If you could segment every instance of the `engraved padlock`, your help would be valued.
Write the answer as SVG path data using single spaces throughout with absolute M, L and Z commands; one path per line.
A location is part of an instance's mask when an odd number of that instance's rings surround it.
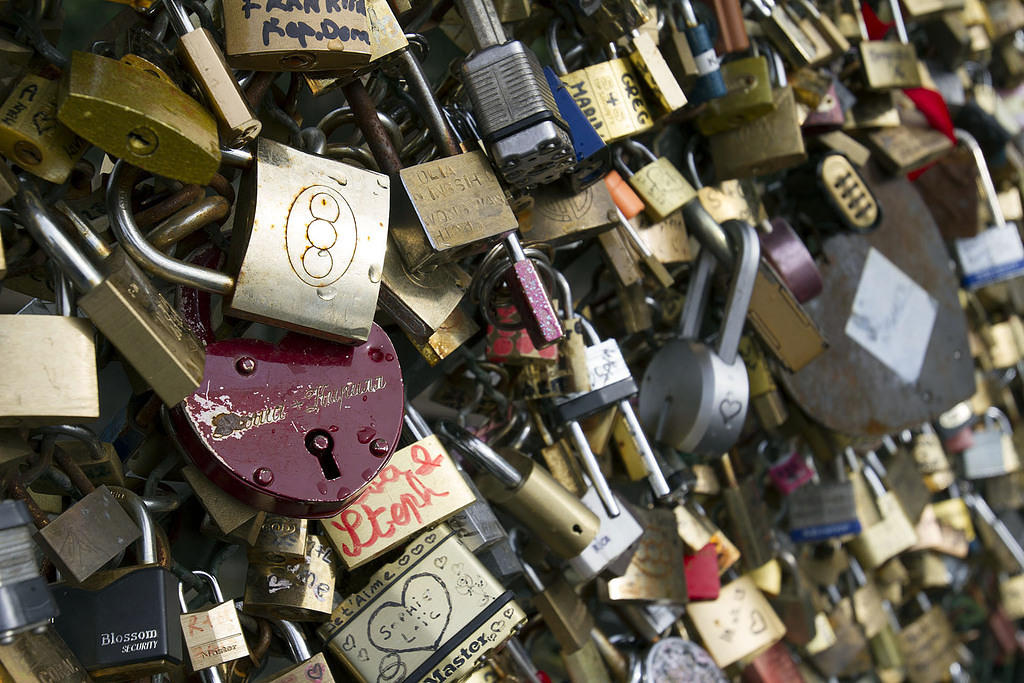
M 378 474 L 394 451 L 401 428 L 403 408 L 402 374 L 394 347 L 386 333 L 373 322 L 368 341 L 352 347 L 292 333 L 275 343 L 254 339 L 213 340 L 208 294 L 183 287 L 179 298 L 185 319 L 208 341 L 204 379 L 198 390 L 173 408 L 170 415 L 175 432 L 193 463 L 215 483 L 242 502 L 272 513 L 311 518 L 334 516 Z M 216 264 L 216 251 L 208 249 L 192 258 L 204 257 L 208 265 Z
M 686 452 L 715 454 L 727 450 L 738 438 L 748 407 L 749 383 L 745 367 L 738 354 L 738 347 L 758 268 L 760 249 L 754 227 L 740 221 L 726 221 L 723 225 L 738 250 L 722 327 L 717 347 L 713 349 L 698 340 L 699 326 L 709 291 L 714 259 L 711 248 L 703 250 L 691 283 L 683 313 L 678 337 L 661 348 L 648 365 L 641 385 L 638 412 L 646 431 L 660 442 Z

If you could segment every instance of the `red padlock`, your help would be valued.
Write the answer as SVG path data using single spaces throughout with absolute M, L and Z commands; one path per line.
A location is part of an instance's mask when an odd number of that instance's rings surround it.
M 387 334 L 375 323 L 365 343 L 349 346 L 293 333 L 286 334 L 278 343 L 249 339 L 214 340 L 211 332 L 209 295 L 183 288 L 180 299 L 183 316 L 207 344 L 204 378 L 198 390 L 171 409 L 171 420 L 178 438 L 192 462 L 226 492 L 259 509 L 294 517 L 321 518 L 337 515 L 368 484 L 387 463 L 396 446 L 403 423 L 404 407 L 403 379 L 395 350 Z M 209 249 L 193 257 L 196 261 L 216 259 L 218 254 Z

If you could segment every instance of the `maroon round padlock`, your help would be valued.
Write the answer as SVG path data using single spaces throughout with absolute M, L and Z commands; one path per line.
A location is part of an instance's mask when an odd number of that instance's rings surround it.
M 396 446 L 403 423 L 404 395 L 402 374 L 395 350 L 387 334 L 375 322 L 366 343 L 348 346 L 291 332 L 277 343 L 248 339 L 211 340 L 208 296 L 183 288 L 180 300 L 184 317 L 207 341 L 204 377 L 198 389 L 171 410 L 171 419 L 178 438 L 193 463 L 226 492 L 256 508 L 293 517 L 322 518 L 338 514 L 368 484 L 387 463 Z

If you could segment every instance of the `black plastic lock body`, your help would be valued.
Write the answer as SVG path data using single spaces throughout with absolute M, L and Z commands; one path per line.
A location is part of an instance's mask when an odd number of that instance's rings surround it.
M 182 637 L 177 589 L 178 579 L 168 570 L 155 565 L 136 569 L 98 590 L 91 590 L 59 584 L 52 589 L 60 611 L 55 621 L 56 629 L 90 674 L 97 680 L 125 680 L 167 671 L 182 661 Z

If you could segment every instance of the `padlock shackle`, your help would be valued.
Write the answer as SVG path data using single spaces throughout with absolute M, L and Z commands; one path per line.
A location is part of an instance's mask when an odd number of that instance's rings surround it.
M 985 424 L 990 425 L 994 423 L 998 423 L 1002 434 L 1013 435 L 1012 423 L 1004 412 L 1000 409 L 994 406 L 989 406 L 985 411 L 983 418 Z
M 211 586 L 214 598 L 218 604 L 224 602 L 225 598 L 219 584 L 218 580 L 211 574 L 202 570 L 193 570 L 192 573 L 204 579 Z
M 142 534 L 136 543 L 137 559 L 141 565 L 149 565 L 158 563 L 155 526 L 148 509 L 140 496 L 126 488 L 117 486 L 107 486 L 110 492 L 134 519 Z
M 297 625 L 291 621 L 280 619 L 270 619 L 272 624 L 282 638 L 288 644 L 289 652 L 295 662 L 300 663 L 304 662 L 312 657 L 310 650 L 306 641 Z
M 436 98 L 419 60 L 408 47 L 398 52 L 399 65 L 411 94 L 419 106 L 417 112 L 438 149 L 441 154 L 447 157 L 456 155 L 461 151 L 455 139 L 453 131 L 442 113 L 440 105 Z M 407 35 L 407 40 L 411 38 Z
M 87 293 L 102 283 L 104 278 L 100 271 L 65 233 L 51 216 L 38 194 L 33 180 L 24 174 L 18 177 L 19 192 L 14 199 L 14 205 L 19 215 L 21 223 L 40 247 L 71 280 L 72 284 L 82 293 Z
M 982 519 L 993 531 L 1023 570 L 1024 568 L 1024 548 L 1014 536 L 1006 525 L 994 512 L 984 498 L 968 491 L 963 496 L 964 502 L 979 515 Z
M 1005 227 L 1007 223 L 998 198 L 997 192 L 990 174 L 984 154 L 976 138 L 967 131 L 956 127 L 954 133 L 958 143 L 966 146 L 971 153 L 977 167 L 984 194 L 997 227 Z
M 416 440 L 420 440 L 426 438 L 432 434 L 428 424 L 420 412 L 407 400 L 405 403 L 404 421 L 405 425 Z
M 178 0 L 163 0 L 163 5 L 166 11 L 167 16 L 173 29 L 178 36 L 183 36 L 195 30 L 188 16 L 187 12 Z
M 45 426 L 32 431 L 36 434 L 54 436 L 66 436 L 84 443 L 88 448 L 90 452 L 95 459 L 101 459 L 104 455 L 102 443 L 93 431 L 83 425 L 63 424 Z
M 524 479 L 522 474 L 488 445 L 465 428 L 450 420 L 442 420 L 437 423 L 437 433 L 448 442 L 450 448 L 457 450 L 472 460 L 475 464 L 489 472 L 493 476 L 505 487 L 511 489 L 516 489 L 523 483 Z
M 727 364 L 732 365 L 738 354 L 738 349 L 760 263 L 760 243 L 755 230 L 750 224 L 739 220 L 729 220 L 722 225 L 731 238 L 738 251 L 738 257 L 733 268 L 733 274 L 725 309 L 726 315 L 720 334 L 716 354 Z
M 555 15 L 550 21 L 546 33 L 546 42 L 552 61 L 552 65 L 557 75 L 564 76 L 568 74 L 568 69 L 557 40 L 557 34 L 563 23 L 561 16 Z
M 122 247 L 131 258 L 147 271 L 170 282 L 194 287 L 207 292 L 224 295 L 230 294 L 234 288 L 235 282 L 233 277 L 219 271 L 186 263 L 180 260 L 165 255 L 148 242 L 135 221 L 131 208 L 132 190 L 140 169 L 119 160 L 115 164 L 110 176 L 106 192 L 106 203 L 112 229 Z
M 490 47 L 503 44 L 508 40 L 495 7 L 491 0 L 455 0 L 458 11 L 468 29 L 475 51 L 480 51 Z
M 711 277 L 717 263 L 715 257 L 710 249 L 702 249 L 695 269 L 690 277 L 677 335 L 680 339 L 697 339 L 710 288 Z
M 55 208 L 65 216 L 77 232 L 81 246 L 90 252 L 93 263 L 100 265 L 110 256 L 111 251 L 108 245 L 95 233 L 87 222 L 62 199 L 54 204 Z

